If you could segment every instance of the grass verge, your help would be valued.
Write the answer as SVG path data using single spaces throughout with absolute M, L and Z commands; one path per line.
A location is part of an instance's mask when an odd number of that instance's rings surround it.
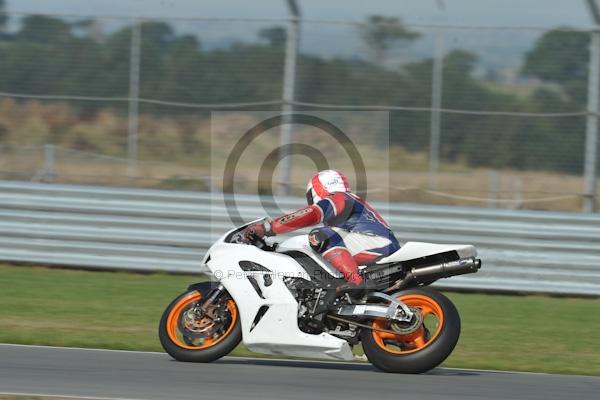
M 157 324 L 166 305 L 199 277 L 158 274 L 145 275 L 120 272 L 97 272 L 0 265 L 0 342 L 10 343 L 137 350 L 163 351 L 157 339 Z M 600 355 L 600 319 L 598 311 L 600 304 L 599 299 L 554 298 L 539 296 L 513 296 L 447 293 L 461 314 L 463 329 L 459 344 L 444 366 L 451 367 L 512 370 L 592 375 L 600 375 L 600 364 L 596 363 Z M 246 356 L 255 354 L 240 346 L 232 354 Z

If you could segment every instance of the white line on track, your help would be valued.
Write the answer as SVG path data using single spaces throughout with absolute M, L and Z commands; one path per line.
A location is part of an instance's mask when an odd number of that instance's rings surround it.
M 49 398 L 60 399 L 86 400 L 144 400 L 142 399 L 127 398 L 115 397 L 99 397 L 79 396 L 56 394 L 52 394 L 21 392 L 0 392 L 0 396 L 28 396 Z
M 103 352 L 132 353 L 165 356 L 167 353 L 150 351 L 121 350 L 109 349 L 88 348 L 74 347 L 52 346 L 0 343 L 0 348 L 4 346 L 11 347 L 43 348 L 48 349 L 75 350 Z M 361 362 L 342 361 L 320 360 L 309 360 L 295 359 L 273 358 L 250 357 L 227 356 L 223 359 L 250 361 L 290 362 L 299 363 L 317 363 L 337 365 L 367 365 L 367 363 Z M 446 367 L 442 368 L 441 367 L 436 369 L 451 371 L 483 372 L 488 373 L 498 373 L 544 375 L 553 375 L 547 373 L 539 372 L 517 371 L 485 369 L 451 368 Z M 586 375 L 568 375 L 571 376 L 577 376 L 590 377 Z M 87 399 L 84 397 L 78 397 L 82 399 Z M 100 398 L 90 398 L 101 400 Z M 126 400 L 133 400 L 131 399 L 123 399 Z M 114 400 L 114 398 L 109 399 Z
M 151 354 L 158 355 L 162 355 L 166 354 L 161 352 L 147 351 L 123 350 L 92 348 L 71 347 L 57 346 L 34 345 L 4 343 L 0 343 L 0 347 L 4 346 L 9 347 L 16 347 L 37 348 L 54 349 L 75 350 L 94 351 L 107 352 L 130 353 Z

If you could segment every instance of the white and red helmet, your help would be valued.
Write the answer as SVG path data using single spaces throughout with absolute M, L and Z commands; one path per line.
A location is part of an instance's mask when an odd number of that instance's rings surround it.
M 336 192 L 350 192 L 348 182 L 345 176 L 339 172 L 334 170 L 325 170 L 319 172 L 313 176 L 311 180 L 308 182 L 306 195 L 308 204 L 311 205 Z

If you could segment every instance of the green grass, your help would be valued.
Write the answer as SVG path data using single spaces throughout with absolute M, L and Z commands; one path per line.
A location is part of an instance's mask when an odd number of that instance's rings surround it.
M 162 351 L 157 338 L 157 324 L 166 305 L 198 277 L 161 274 L 149 275 L 52 269 L 24 266 L 0 266 L 0 342 L 28 344 Z M 461 314 L 463 330 L 458 346 L 444 365 L 448 367 L 480 368 L 594 375 L 600 375 L 600 299 L 554 298 L 539 296 L 512 296 L 448 293 Z M 233 354 L 237 355 L 250 355 L 241 345 Z

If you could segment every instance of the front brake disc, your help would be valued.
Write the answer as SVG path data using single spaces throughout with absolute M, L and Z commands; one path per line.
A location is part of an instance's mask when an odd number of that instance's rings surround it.
M 215 314 L 215 307 L 212 307 L 207 311 L 200 315 L 194 310 L 193 305 L 188 308 L 183 310 L 178 322 L 178 327 L 185 338 L 191 339 L 195 339 L 211 337 L 215 332 L 217 328 L 217 324 L 215 322 L 216 315 Z

